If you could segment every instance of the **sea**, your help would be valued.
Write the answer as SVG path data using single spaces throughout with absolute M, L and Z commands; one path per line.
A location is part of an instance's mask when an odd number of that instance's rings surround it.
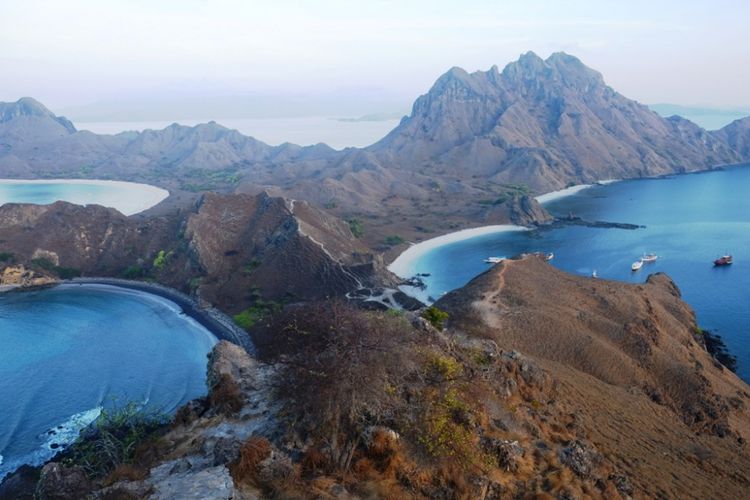
M 166 198 L 170 194 L 166 190 L 150 185 L 129 182 L 94 180 L 18 180 L 0 179 L 0 205 L 7 203 L 28 203 L 44 205 L 60 200 L 81 205 L 95 204 L 116 209 L 125 215 L 132 215 L 152 207 Z
M 665 272 L 676 282 L 686 300 L 695 310 L 699 326 L 717 332 L 738 360 L 738 375 L 750 383 L 750 165 L 694 174 L 651 179 L 621 181 L 605 185 L 595 185 L 569 196 L 545 203 L 546 209 L 558 217 L 573 214 L 586 220 L 635 224 L 644 227 L 636 229 L 600 228 L 568 226 L 547 230 L 515 231 L 498 232 L 446 244 L 429 250 L 411 263 L 407 274 L 424 273 L 425 290 L 404 289 L 409 293 L 424 300 L 434 300 L 451 290 L 458 288 L 489 268 L 484 259 L 491 256 L 508 257 L 530 252 L 553 253 L 552 265 L 574 274 L 591 277 L 594 270 L 600 279 L 610 279 L 630 283 L 643 283 L 650 273 Z M 631 264 L 647 253 L 657 253 L 657 261 L 645 264 L 638 272 L 631 271 Z M 724 267 L 714 267 L 713 260 L 726 253 L 733 255 L 734 264 Z
M 206 394 L 206 373 L 207 355 L 217 340 L 209 331 L 184 313 L 177 304 L 153 294 L 105 285 L 62 284 L 53 288 L 0 294 L 0 479 L 23 464 L 39 465 L 49 459 L 64 446 L 73 442 L 81 430 L 92 422 L 104 411 L 122 408 L 131 402 L 155 412 L 171 413 L 188 401 Z

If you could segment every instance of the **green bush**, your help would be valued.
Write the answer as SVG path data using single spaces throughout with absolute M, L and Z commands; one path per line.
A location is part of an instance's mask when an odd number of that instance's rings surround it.
M 131 265 L 126 268 L 121 274 L 123 278 L 132 280 L 144 277 L 146 273 L 142 266 L 138 265 Z
M 404 243 L 404 238 L 398 235 L 391 235 L 386 237 L 384 241 L 386 245 L 393 246 L 395 246 Z
M 348 220 L 349 227 L 352 234 L 356 238 L 361 238 L 364 234 L 364 229 L 362 221 L 358 219 L 354 218 Z
M 233 316 L 234 322 L 243 329 L 248 330 L 254 326 L 259 321 L 268 317 L 281 309 L 281 305 L 279 303 L 271 301 L 265 301 L 258 299 L 252 306 Z
M 442 330 L 445 322 L 449 317 L 448 313 L 434 306 L 431 306 L 422 312 L 421 316 L 425 319 L 436 328 Z
M 0 262 L 9 262 L 14 260 L 14 254 L 9 252 L 0 252 Z
M 90 428 L 86 429 L 67 451 L 64 461 L 67 465 L 81 465 L 91 478 L 103 477 L 120 465 L 132 463 L 135 455 L 136 446 L 155 436 L 169 422 L 169 417 L 163 413 L 152 409 L 146 409 L 142 405 L 130 402 L 125 407 L 108 410 L 104 410 Z

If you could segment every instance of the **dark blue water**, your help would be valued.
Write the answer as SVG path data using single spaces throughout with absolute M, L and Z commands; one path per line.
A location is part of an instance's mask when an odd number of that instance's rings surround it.
M 102 408 L 123 406 L 132 400 L 151 408 L 169 412 L 191 399 L 205 394 L 206 356 L 217 340 L 205 328 L 183 314 L 176 304 L 151 294 L 102 285 L 64 285 L 39 291 L 0 294 L 0 456 L 0 478 L 24 463 L 38 464 L 51 457 L 55 446 L 71 442 L 82 428 L 96 418 Z
M 565 215 L 571 212 L 585 219 L 640 224 L 647 228 L 635 230 L 566 227 L 549 231 L 516 232 L 483 236 L 443 246 L 426 254 L 413 267 L 414 272 L 432 273 L 425 280 L 427 287 L 426 294 L 436 298 L 446 292 L 461 286 L 489 267 L 481 261 L 488 256 L 510 256 L 533 251 L 554 252 L 553 265 L 571 273 L 590 276 L 595 269 L 599 277 L 634 283 L 642 283 L 650 273 L 661 271 L 668 273 L 681 289 L 684 298 L 696 310 L 699 326 L 719 332 L 739 362 L 738 375 L 750 381 L 750 166 L 693 175 L 676 176 L 671 178 L 628 181 L 590 188 L 572 196 L 549 203 L 546 208 L 554 214 Z M 660 258 L 634 274 L 629 268 L 642 254 L 655 252 Z M 712 261 L 725 252 L 733 253 L 735 264 L 724 268 L 713 268 Z

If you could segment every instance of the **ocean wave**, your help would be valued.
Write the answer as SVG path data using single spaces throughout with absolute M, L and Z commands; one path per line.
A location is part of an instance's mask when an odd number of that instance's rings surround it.
M 7 457 L 7 462 L 0 454 L 0 480 L 10 473 L 23 465 L 38 466 L 49 460 L 76 440 L 83 429 L 87 427 L 97 419 L 102 411 L 102 406 L 77 413 L 73 415 L 65 421 L 39 435 L 39 439 L 43 441 L 42 445 L 34 451 L 18 457 Z

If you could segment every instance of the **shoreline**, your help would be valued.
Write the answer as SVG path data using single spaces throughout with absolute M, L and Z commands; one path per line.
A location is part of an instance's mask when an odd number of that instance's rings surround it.
M 195 320 L 220 340 L 226 340 L 241 346 L 250 354 L 254 356 L 256 352 L 255 347 L 249 334 L 234 323 L 232 319 L 224 313 L 212 306 L 202 306 L 193 298 L 175 289 L 159 284 L 113 278 L 75 278 L 71 280 L 63 280 L 51 286 L 62 285 L 107 285 L 147 293 L 161 297 L 174 303 L 181 309 L 183 313 Z
M 27 184 L 52 185 L 58 184 L 67 185 L 77 185 L 100 186 L 118 188 L 132 190 L 137 188 L 144 198 L 138 204 L 133 206 L 130 213 L 123 213 L 127 216 L 136 215 L 156 206 L 164 201 L 171 195 L 170 191 L 154 185 L 135 182 L 116 180 L 88 179 L 15 179 L 1 178 L 0 185 L 23 185 Z M 75 202 L 70 202 L 75 204 L 88 205 Z
M 624 180 L 625 179 L 605 179 L 594 183 L 586 184 L 580 184 L 542 194 L 535 197 L 535 200 L 539 203 L 543 205 L 566 197 L 571 196 L 591 187 L 608 185 L 617 182 Z
M 412 277 L 415 273 L 413 268 L 413 264 L 429 252 L 444 245 L 461 241 L 489 234 L 495 234 L 499 233 L 530 230 L 531 229 L 523 226 L 508 224 L 504 225 L 491 225 L 465 229 L 449 233 L 417 243 L 415 243 L 398 255 L 387 267 L 388 270 L 401 278 L 406 279 Z

